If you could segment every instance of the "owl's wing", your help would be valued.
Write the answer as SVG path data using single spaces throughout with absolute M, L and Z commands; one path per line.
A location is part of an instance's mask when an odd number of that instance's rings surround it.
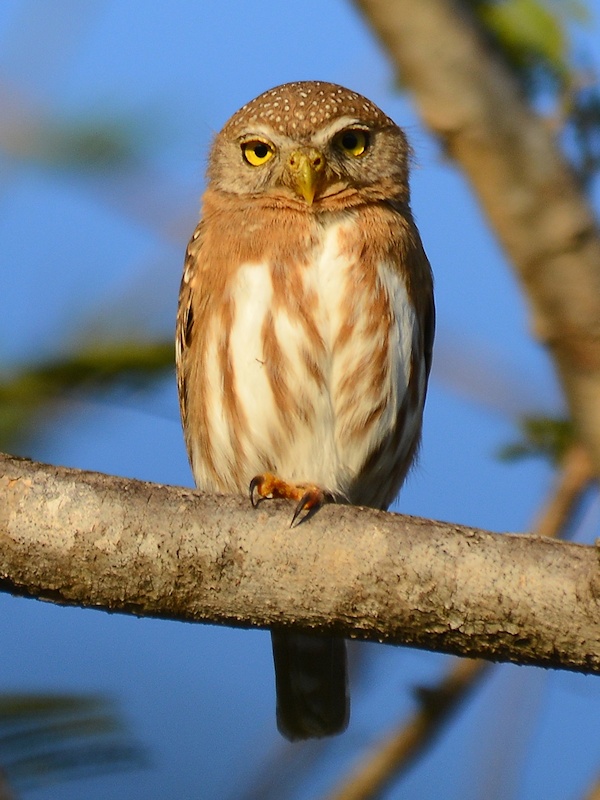
M 412 278 L 416 286 L 416 309 L 417 315 L 422 324 L 421 330 L 423 349 L 427 379 L 429 376 L 432 363 L 436 316 L 434 298 L 432 269 L 428 259 L 416 224 L 412 212 L 406 203 L 398 200 L 390 200 L 386 203 L 407 223 L 410 234 L 411 245 L 409 249 L 409 258 L 411 265 Z M 401 225 L 403 245 L 404 245 L 407 227 Z M 404 252 L 404 247 L 400 248 Z
M 433 352 L 433 346 L 435 334 L 435 328 L 436 314 L 433 290 L 431 289 L 425 311 L 423 336 L 424 338 L 424 356 L 426 364 L 426 373 L 428 378 L 431 370 Z
M 194 331 L 193 290 L 193 281 L 198 269 L 199 257 L 203 236 L 203 225 L 202 220 L 195 230 L 187 248 L 182 279 L 180 287 L 176 325 L 176 358 L 177 380 L 181 417 L 184 429 L 187 421 L 187 402 L 186 379 L 188 372 L 187 359 Z

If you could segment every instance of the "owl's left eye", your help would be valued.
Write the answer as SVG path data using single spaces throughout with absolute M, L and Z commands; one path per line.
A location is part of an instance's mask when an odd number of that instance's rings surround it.
M 243 156 L 246 161 L 253 166 L 259 166 L 270 160 L 274 153 L 274 149 L 269 143 L 262 140 L 251 140 L 242 143 L 241 147 Z
M 369 137 L 367 131 L 360 129 L 348 129 L 339 133 L 335 138 L 336 145 L 346 154 L 354 157 L 358 157 L 364 154 L 369 145 Z

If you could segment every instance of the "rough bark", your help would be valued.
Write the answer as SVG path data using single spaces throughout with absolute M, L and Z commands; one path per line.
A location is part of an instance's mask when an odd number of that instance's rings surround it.
M 600 673 L 600 561 L 597 548 L 522 535 L 501 535 L 462 526 L 344 506 L 326 506 L 306 524 L 289 529 L 291 509 L 285 502 L 265 502 L 254 512 L 246 498 L 203 495 L 187 489 L 157 485 L 99 474 L 43 465 L 8 457 L 0 457 L 0 590 L 55 602 L 141 615 L 242 626 L 297 626 L 469 656 Z
M 425 124 L 438 136 L 445 150 L 461 166 L 515 268 L 530 304 L 534 333 L 552 355 L 580 436 L 594 461 L 596 475 L 600 477 L 600 237 L 594 215 L 558 145 L 551 127 L 530 109 L 511 74 L 487 45 L 464 5 L 455 0 L 355 0 L 387 50 L 405 86 L 412 92 Z

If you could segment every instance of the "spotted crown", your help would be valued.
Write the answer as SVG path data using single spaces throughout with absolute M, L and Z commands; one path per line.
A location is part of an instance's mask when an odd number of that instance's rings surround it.
M 246 104 L 229 119 L 221 132 L 227 137 L 235 137 L 247 132 L 254 126 L 264 124 L 288 136 L 295 137 L 309 136 L 326 123 L 344 116 L 357 118 L 366 123 L 371 122 L 379 127 L 386 126 L 396 126 L 394 122 L 372 102 L 360 94 L 335 84 L 317 81 L 307 81 L 283 84 L 265 92 Z

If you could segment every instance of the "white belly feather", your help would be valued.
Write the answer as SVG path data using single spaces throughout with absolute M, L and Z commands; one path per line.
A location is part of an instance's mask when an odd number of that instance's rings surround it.
M 319 364 L 325 382 L 321 385 L 310 377 L 304 367 L 308 336 L 299 319 L 286 313 L 286 307 L 274 302 L 271 264 L 247 263 L 238 270 L 230 292 L 234 316 L 229 345 L 238 402 L 249 426 L 241 442 L 232 442 L 222 403 L 214 402 L 207 410 L 217 470 L 226 475 L 235 448 L 243 447 L 248 479 L 270 467 L 279 477 L 291 481 L 308 481 L 344 496 L 370 455 L 393 430 L 408 385 L 416 317 L 399 270 L 378 265 L 377 281 L 391 311 L 390 342 L 371 319 L 374 309 L 371 294 L 361 286 L 360 272 L 340 243 L 340 233 L 354 222 L 348 215 L 341 221 L 324 228 L 321 246 L 315 250 L 312 263 L 301 270 L 305 293 L 317 304 L 310 310 L 324 345 Z M 284 377 L 300 407 L 311 409 L 310 421 L 295 420 L 295 434 L 290 435 L 279 415 L 265 363 L 263 340 L 264 324 L 271 315 L 279 346 L 285 357 Z M 215 336 L 208 354 L 204 379 L 218 391 L 209 394 L 218 399 L 223 380 L 219 373 L 218 340 Z M 382 352 L 386 367 L 384 379 L 376 386 L 370 364 Z M 355 433 L 377 405 L 384 407 L 375 424 L 367 427 L 363 436 Z M 210 484 L 200 457 L 193 457 L 196 480 L 199 486 Z M 348 302 L 352 304 L 352 334 L 339 343 L 343 326 L 348 324 Z M 347 376 L 354 376 L 354 385 L 349 399 Z M 266 467 L 264 455 L 268 454 L 272 463 Z

